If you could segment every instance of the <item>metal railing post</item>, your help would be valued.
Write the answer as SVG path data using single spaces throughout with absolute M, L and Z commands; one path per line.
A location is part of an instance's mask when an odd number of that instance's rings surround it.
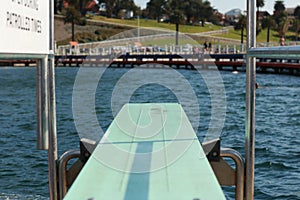
M 54 63 L 54 59 L 50 58 L 48 63 L 49 71 L 49 116 L 48 120 L 49 126 L 49 147 L 48 151 L 49 167 L 49 180 L 51 180 L 51 182 L 49 181 L 50 192 L 52 193 L 52 198 L 49 199 L 53 200 L 57 200 L 58 199 L 57 178 L 57 161 L 58 157 L 57 148 L 57 142 L 56 121 L 56 105 L 55 86 L 55 82 Z
M 250 200 L 254 199 L 254 176 L 255 154 L 255 101 L 256 97 L 255 93 L 256 87 L 255 89 L 256 79 L 256 58 L 254 57 L 247 56 L 246 83 L 246 109 L 245 140 L 246 163 L 245 174 L 246 178 L 245 187 L 245 199 Z M 247 0 L 247 51 L 252 48 L 256 48 L 256 0 Z
M 47 55 L 46 57 L 37 61 L 36 74 L 37 79 L 36 80 L 36 101 L 37 123 L 37 149 L 42 150 L 48 150 L 49 142 L 48 119 L 49 110 L 48 103 L 49 103 L 47 98 L 48 88 L 48 80 L 47 75 L 48 71 L 46 66 L 47 64 Z
M 56 106 L 55 83 L 55 75 L 54 52 L 54 47 L 55 49 L 54 42 L 54 1 L 50 0 L 50 12 L 49 16 L 50 20 L 49 25 L 49 53 L 47 65 L 48 71 L 48 89 L 49 111 L 48 121 L 49 133 L 49 140 L 48 157 L 49 173 L 48 171 L 49 181 L 49 186 L 50 200 L 58 200 L 58 193 L 57 178 L 58 180 L 57 171 L 57 161 L 58 157 L 57 148 L 57 144 L 56 121 Z

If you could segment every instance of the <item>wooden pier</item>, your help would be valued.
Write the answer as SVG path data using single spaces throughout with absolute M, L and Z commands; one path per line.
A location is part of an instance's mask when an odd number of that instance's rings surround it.
M 136 67 L 147 68 L 166 68 L 194 70 L 197 69 L 213 69 L 233 71 L 245 71 L 245 54 L 171 54 L 157 54 L 153 53 L 149 54 L 128 54 L 112 55 L 77 55 L 55 56 L 55 63 L 57 67 L 65 66 L 70 67 L 79 67 L 83 66 L 94 67 L 106 67 L 108 66 L 114 68 L 132 68 Z M 272 73 L 283 74 L 300 75 L 300 59 L 291 59 L 257 58 L 257 62 L 256 65 L 258 73 Z M 37 63 L 33 60 L 0 60 L 0 66 L 35 66 Z
M 184 55 L 176 54 L 124 54 L 116 57 L 107 55 L 103 56 L 99 55 L 83 56 L 56 56 L 56 66 L 86 66 L 105 67 L 107 66 L 115 68 L 132 68 L 136 67 L 151 68 L 165 68 L 170 67 L 176 69 L 185 69 L 189 70 L 202 69 L 213 69 L 235 71 L 245 71 L 245 54 L 182 54 Z M 277 59 L 257 58 L 257 62 L 256 64 L 258 73 L 272 73 L 285 74 L 300 75 L 300 59 Z
M 222 68 L 220 67 L 233 66 L 242 67 L 244 64 L 243 57 L 245 56 L 242 54 L 182 54 L 184 55 L 176 54 L 123 54 L 125 55 L 113 56 L 104 55 L 106 56 L 99 55 L 83 56 L 84 55 L 74 56 L 56 56 L 56 65 L 59 66 L 99 66 L 105 66 L 109 65 L 109 67 L 122 68 L 145 67 L 162 67 L 162 65 L 173 68 L 178 69 L 194 69 L 198 68 L 207 69 L 212 68 L 216 66 Z M 146 65 L 148 66 L 141 66 Z
M 28 59 L 29 60 L 0 60 L 0 66 L 26 66 L 26 67 L 31 66 L 36 66 L 36 60 L 32 60 Z

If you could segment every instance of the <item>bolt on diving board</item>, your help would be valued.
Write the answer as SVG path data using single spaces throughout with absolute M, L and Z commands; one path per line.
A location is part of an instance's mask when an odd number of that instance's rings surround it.
M 109 200 L 164 200 L 168 199 L 189 200 L 207 200 L 216 199 L 220 200 L 225 199 L 223 192 L 218 182 L 194 131 L 183 109 L 180 104 L 174 103 L 150 104 L 128 104 L 124 105 L 111 124 L 64 198 L 66 200 L 72 200 L 76 199 L 85 200 L 98 200 L 102 199 Z

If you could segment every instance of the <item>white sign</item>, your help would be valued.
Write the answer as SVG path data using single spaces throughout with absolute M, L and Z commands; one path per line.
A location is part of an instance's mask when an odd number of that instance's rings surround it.
M 6 53 L 37 54 L 49 54 L 49 20 L 50 6 L 48 0 L 1 0 L 0 11 L 0 53 Z

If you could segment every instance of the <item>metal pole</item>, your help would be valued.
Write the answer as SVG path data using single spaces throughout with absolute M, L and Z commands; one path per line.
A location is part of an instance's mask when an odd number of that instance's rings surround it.
M 37 63 L 36 74 L 37 79 L 36 82 L 37 86 L 36 87 L 36 100 L 37 122 L 37 149 L 42 150 L 47 150 L 48 148 L 48 140 L 49 136 L 48 125 L 48 113 L 49 115 L 48 102 L 47 96 L 48 88 L 48 80 L 47 75 L 48 71 L 46 67 L 47 61 L 47 56 L 42 59 L 39 59 Z
M 255 89 L 256 79 L 256 58 L 254 57 L 247 56 L 247 69 L 246 76 L 247 74 L 246 83 L 246 113 L 245 142 L 246 162 L 245 177 L 246 175 L 245 190 L 245 199 L 250 200 L 254 199 L 254 176 L 255 154 L 255 101 L 256 97 L 255 93 L 256 87 Z M 256 0 L 247 0 L 247 50 L 256 47 Z
M 49 70 L 49 101 L 49 116 L 48 120 L 49 128 L 49 147 L 48 151 L 49 169 L 49 183 L 50 199 L 53 200 L 57 200 L 58 198 L 57 176 L 57 160 L 58 156 L 57 149 L 57 143 L 56 122 L 56 111 L 55 94 L 54 63 L 52 58 L 49 58 L 48 66 Z
M 49 123 L 49 147 L 48 151 L 49 169 L 49 181 L 50 199 L 53 200 L 57 200 L 58 198 L 57 175 L 57 160 L 58 156 L 57 149 L 57 143 L 56 122 L 56 108 L 55 85 L 54 62 L 52 58 L 49 58 L 48 66 L 49 70 L 49 119 L 48 117 Z
M 48 69 L 49 73 L 48 82 L 49 80 L 48 87 L 49 112 L 48 120 L 49 132 L 49 145 L 48 154 L 49 170 L 48 174 L 49 178 L 49 186 L 50 200 L 58 200 L 57 169 L 57 157 L 58 159 L 57 150 L 57 144 L 56 121 L 56 107 L 55 84 L 55 77 L 54 54 L 54 4 L 53 0 L 50 0 L 49 31 L 49 45 L 50 53 L 49 51 Z
M 36 130 L 37 134 L 37 149 L 42 150 L 44 150 L 44 143 L 42 140 L 42 128 L 43 130 L 42 121 L 42 100 L 41 96 L 42 92 L 42 74 L 41 67 L 42 61 L 40 60 L 37 61 L 36 74 L 36 108 L 37 126 Z M 45 142 L 47 144 L 48 142 L 49 141 Z

